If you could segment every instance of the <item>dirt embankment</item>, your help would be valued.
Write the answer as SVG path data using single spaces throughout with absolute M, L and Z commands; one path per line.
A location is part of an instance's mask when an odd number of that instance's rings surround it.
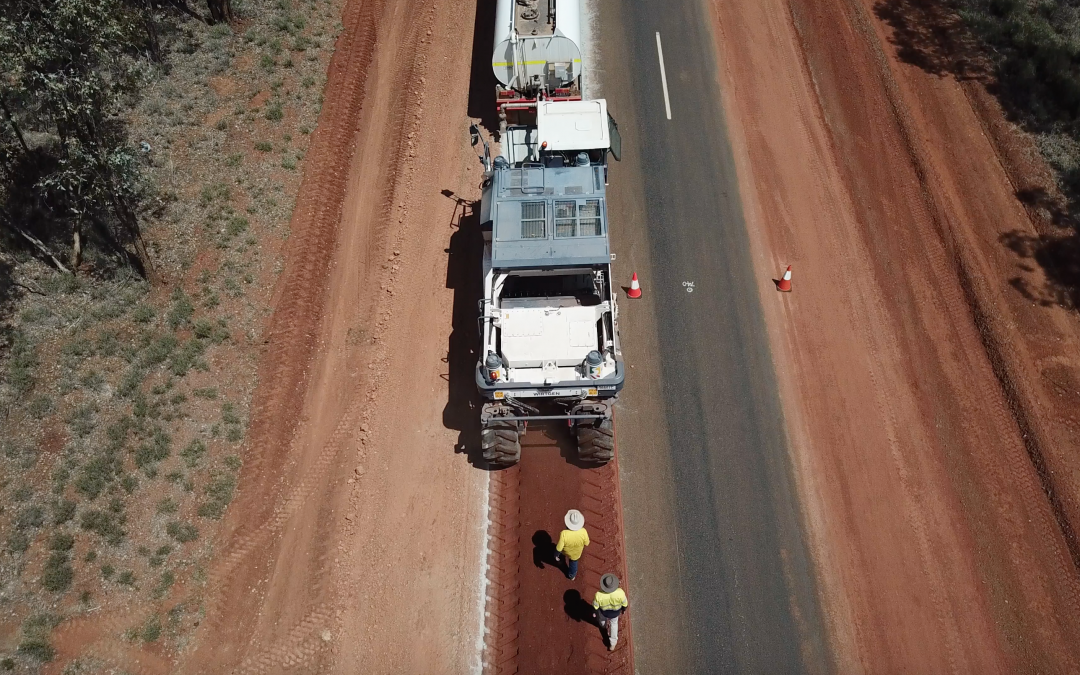
M 454 448 L 458 433 L 445 427 L 442 415 L 448 399 L 447 356 L 453 294 L 446 281 L 448 242 L 462 210 L 457 197 L 477 198 L 480 168 L 466 142 L 465 122 L 470 40 L 459 17 L 473 15 L 466 0 L 446 2 L 351 0 L 343 16 L 344 29 L 331 65 L 325 104 L 293 220 L 286 267 L 280 278 L 252 415 L 250 449 L 209 580 L 211 602 L 180 673 L 355 671 L 359 663 L 368 672 L 462 672 L 479 659 L 482 478 Z
M 1080 580 L 1074 526 L 1080 522 L 1080 465 L 1075 411 L 1080 410 L 1080 317 L 1021 291 L 1040 285 L 1044 273 L 1007 244 L 1040 231 L 1016 195 L 1045 177 L 979 83 L 941 74 L 913 55 L 911 35 L 895 29 L 912 4 L 868 1 L 743 0 L 713 3 L 724 88 L 746 209 L 794 453 L 840 672 L 1075 672 L 1080 666 Z M 768 280 L 787 264 L 794 265 L 794 293 L 779 297 Z

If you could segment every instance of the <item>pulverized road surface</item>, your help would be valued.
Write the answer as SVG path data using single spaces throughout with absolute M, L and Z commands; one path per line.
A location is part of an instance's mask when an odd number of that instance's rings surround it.
M 624 158 L 610 172 L 609 209 L 617 276 L 625 286 L 634 270 L 641 276 L 645 298 L 619 301 L 626 362 L 632 365 L 616 416 L 625 524 L 636 671 L 643 673 L 759 673 L 826 672 L 832 670 L 785 443 L 785 433 L 759 297 L 760 279 L 753 269 L 723 113 L 712 29 L 707 5 L 699 0 L 597 0 L 600 50 L 589 95 L 605 97 L 621 129 Z

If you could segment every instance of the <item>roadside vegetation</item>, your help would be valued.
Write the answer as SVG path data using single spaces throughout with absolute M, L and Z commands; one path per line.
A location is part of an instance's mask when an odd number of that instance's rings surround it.
M 238 487 L 257 353 L 308 143 L 321 107 L 321 93 L 339 22 L 341 0 L 210 0 L 198 6 L 179 0 L 11 0 L 0 14 L 0 672 L 31 672 L 60 655 L 80 657 L 80 644 L 64 642 L 64 628 L 81 619 L 117 624 L 115 639 L 154 645 L 167 653 L 181 650 L 201 615 L 201 595 L 215 530 Z M 73 672 L 101 672 L 90 657 L 72 662 Z
M 1025 233 L 1008 234 L 1002 241 L 1024 258 L 1035 260 L 1044 270 L 1049 281 L 1044 289 L 1027 287 L 1022 280 L 1015 280 L 1019 290 L 1040 303 L 1080 309 L 1080 138 L 1080 6 L 1068 0 L 952 0 L 961 17 L 983 48 L 981 53 L 991 63 L 993 78 L 991 88 L 1012 120 L 1033 135 L 1041 153 L 1056 175 L 1059 195 L 1040 190 L 1023 190 L 1018 196 L 1030 206 L 1043 211 L 1053 227 L 1035 237 Z

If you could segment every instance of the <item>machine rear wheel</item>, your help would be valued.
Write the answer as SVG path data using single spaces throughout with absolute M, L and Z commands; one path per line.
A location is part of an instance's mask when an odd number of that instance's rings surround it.
M 614 435 L 613 420 L 604 418 L 597 423 L 578 425 L 576 429 L 579 459 L 586 462 L 601 464 L 609 462 L 614 456 Z
M 521 448 L 520 443 L 520 430 L 517 422 L 492 420 L 481 430 L 481 442 L 484 459 L 490 464 L 498 466 L 510 466 L 517 463 L 520 459 Z

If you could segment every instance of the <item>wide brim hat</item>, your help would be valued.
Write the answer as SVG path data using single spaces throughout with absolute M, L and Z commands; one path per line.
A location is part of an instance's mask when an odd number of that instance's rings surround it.
M 603 593 L 611 593 L 619 588 L 619 581 L 618 577 L 611 573 L 607 573 L 602 576 L 600 582 L 600 586 Z
M 584 525 L 584 517 L 582 513 L 574 508 L 568 511 L 564 517 L 564 522 L 567 528 L 572 531 L 580 530 Z

